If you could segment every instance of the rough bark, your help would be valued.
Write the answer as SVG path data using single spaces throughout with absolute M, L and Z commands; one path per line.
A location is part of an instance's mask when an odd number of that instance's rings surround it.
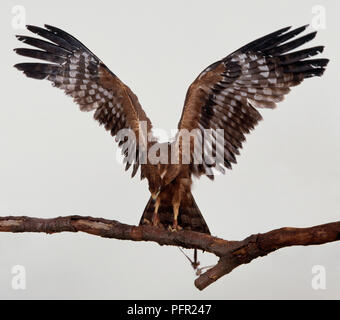
M 264 256 L 274 251 L 284 247 L 300 245 L 317 245 L 340 240 L 340 221 L 306 228 L 281 228 L 261 234 L 252 235 L 241 241 L 229 241 L 215 237 L 206 234 L 183 230 L 174 232 L 150 226 L 134 226 L 121 223 L 117 221 L 99 218 L 76 216 L 69 216 L 47 219 L 28 217 L 23 216 L 19 217 L 7 216 L 9 217 L 0 217 L 0 232 L 41 232 L 50 234 L 62 232 L 83 232 L 98 236 L 123 240 L 142 241 L 151 241 L 156 242 L 161 245 L 170 245 L 183 247 L 200 249 L 214 254 L 219 257 L 218 263 L 204 273 L 200 274 L 195 281 L 195 286 L 200 290 L 202 290 L 223 276 L 229 273 L 238 266 L 251 262 L 255 258 Z

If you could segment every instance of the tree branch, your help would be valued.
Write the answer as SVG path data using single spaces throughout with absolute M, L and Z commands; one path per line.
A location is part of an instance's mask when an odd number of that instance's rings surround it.
M 205 234 L 191 231 L 183 231 L 171 232 L 164 229 L 150 226 L 134 226 L 121 223 L 116 221 L 99 218 L 76 216 L 70 216 L 47 219 L 27 217 L 9 217 L 0 217 L 0 232 L 43 232 L 49 234 L 63 232 L 83 232 L 98 236 L 123 240 L 142 241 L 152 241 L 162 245 L 170 245 L 193 249 L 197 248 L 214 254 L 220 258 L 216 265 L 199 276 L 195 281 L 195 285 L 198 289 L 202 290 L 218 279 L 227 274 L 237 267 L 250 262 L 255 258 L 264 256 L 274 251 L 284 247 L 299 245 L 317 245 L 340 240 L 340 221 L 307 228 L 283 228 L 274 230 L 267 233 L 252 235 L 241 241 L 228 241 Z

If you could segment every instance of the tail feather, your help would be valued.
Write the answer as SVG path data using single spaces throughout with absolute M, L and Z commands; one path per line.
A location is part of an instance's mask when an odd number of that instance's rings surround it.
M 186 201 L 182 203 L 179 209 L 178 225 L 184 229 L 203 233 L 210 234 L 209 229 L 194 199 L 191 193 L 187 196 Z M 159 217 L 161 225 L 167 228 L 173 224 L 173 218 L 174 218 L 172 205 L 166 204 L 161 203 L 158 210 Z M 151 223 L 153 213 L 154 213 L 154 202 L 151 196 L 145 208 L 139 224 L 142 225 Z

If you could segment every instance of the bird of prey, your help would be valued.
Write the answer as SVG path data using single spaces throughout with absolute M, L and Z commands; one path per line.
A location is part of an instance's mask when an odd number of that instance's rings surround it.
M 300 84 L 304 79 L 322 75 L 329 60 L 321 58 L 312 58 L 323 51 L 324 46 L 316 46 L 305 49 L 298 48 L 314 38 L 317 32 L 300 35 L 308 26 L 304 26 L 294 29 L 286 27 L 251 42 L 211 65 L 201 72 L 188 89 L 176 137 L 171 142 L 159 144 L 158 149 L 168 151 L 165 161 L 154 162 L 155 157 L 148 157 L 148 151 L 155 147 L 157 140 L 152 134 L 152 126 L 133 91 L 126 85 L 94 54 L 73 36 L 58 28 L 48 25 L 43 28 L 30 25 L 26 29 L 47 40 L 23 35 L 17 35 L 18 40 L 39 49 L 25 48 L 15 49 L 16 54 L 42 60 L 46 62 L 20 63 L 14 66 L 28 77 L 39 79 L 46 79 L 72 97 L 79 106 L 81 111 L 94 111 L 94 118 L 108 130 L 124 150 L 126 170 L 132 166 L 132 177 L 140 169 L 141 179 L 147 178 L 151 196 L 139 224 L 149 224 L 174 230 L 183 229 L 211 234 L 209 229 L 191 193 L 192 177 L 206 176 L 213 180 L 215 170 L 223 172 L 234 164 L 247 134 L 253 129 L 262 118 L 257 108 L 275 108 L 293 86 Z M 189 151 L 184 153 L 184 140 L 181 131 L 196 132 L 189 140 Z M 118 134 L 123 129 L 129 129 L 135 135 L 135 139 L 129 139 Z M 212 134 L 211 144 L 203 142 L 203 134 L 207 129 Z M 180 161 L 171 161 L 169 154 L 173 150 Z M 223 141 L 221 145 L 215 138 L 222 133 Z M 130 148 L 136 152 L 127 152 Z

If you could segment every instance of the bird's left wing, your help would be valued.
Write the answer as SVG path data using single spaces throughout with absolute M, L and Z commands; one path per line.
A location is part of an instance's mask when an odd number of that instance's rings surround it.
M 58 28 L 45 24 L 46 29 L 34 26 L 27 26 L 27 29 L 49 41 L 26 36 L 18 35 L 18 40 L 42 50 L 24 48 L 14 49 L 17 54 L 46 61 L 51 63 L 19 63 L 14 66 L 23 72 L 26 76 L 37 79 L 47 79 L 55 86 L 65 91 L 66 94 L 72 96 L 82 111 L 90 111 L 95 110 L 94 118 L 104 125 L 106 130 L 110 131 L 112 136 L 116 136 L 117 141 L 125 153 L 126 170 L 133 164 L 132 176 L 136 175 L 139 165 L 139 153 L 147 151 L 147 135 L 151 130 L 151 123 L 140 105 L 136 96 L 120 79 L 105 66 L 101 60 L 73 36 Z M 128 140 L 130 144 L 134 141 L 116 134 L 122 129 L 132 129 L 135 135 L 135 145 L 131 146 L 124 145 Z M 128 152 L 129 147 L 133 147 L 136 152 Z M 141 174 L 144 178 L 147 174 L 142 170 Z M 145 131 L 140 127 L 143 120 Z
M 245 139 L 245 134 L 250 132 L 262 117 L 256 108 L 274 108 L 277 102 L 282 101 L 292 86 L 298 85 L 306 78 L 322 75 L 329 59 L 307 59 L 323 51 L 323 46 L 318 46 L 296 51 L 291 51 L 316 37 L 315 32 L 290 40 L 305 30 L 306 26 L 298 28 L 288 32 L 290 27 L 284 28 L 258 39 L 244 46 L 233 53 L 207 67 L 196 79 L 188 89 L 182 114 L 178 127 L 180 133 L 184 128 L 191 133 L 195 128 L 197 140 L 195 147 L 190 143 L 190 167 L 193 174 L 198 176 L 205 174 L 210 178 L 214 178 L 212 167 L 224 172 L 224 167 L 231 168 L 231 164 L 236 162 L 236 157 Z M 224 145 L 218 145 L 216 138 L 218 129 L 223 129 Z M 204 130 L 212 131 L 212 137 L 206 147 L 207 139 L 202 143 Z M 179 171 L 179 166 L 167 174 L 166 181 L 171 181 Z M 183 149 L 179 142 L 179 133 L 175 141 L 179 146 L 180 159 L 183 159 Z M 196 144 L 200 147 L 195 157 Z M 199 161 L 194 160 L 202 153 Z M 221 157 L 215 157 L 220 150 Z

